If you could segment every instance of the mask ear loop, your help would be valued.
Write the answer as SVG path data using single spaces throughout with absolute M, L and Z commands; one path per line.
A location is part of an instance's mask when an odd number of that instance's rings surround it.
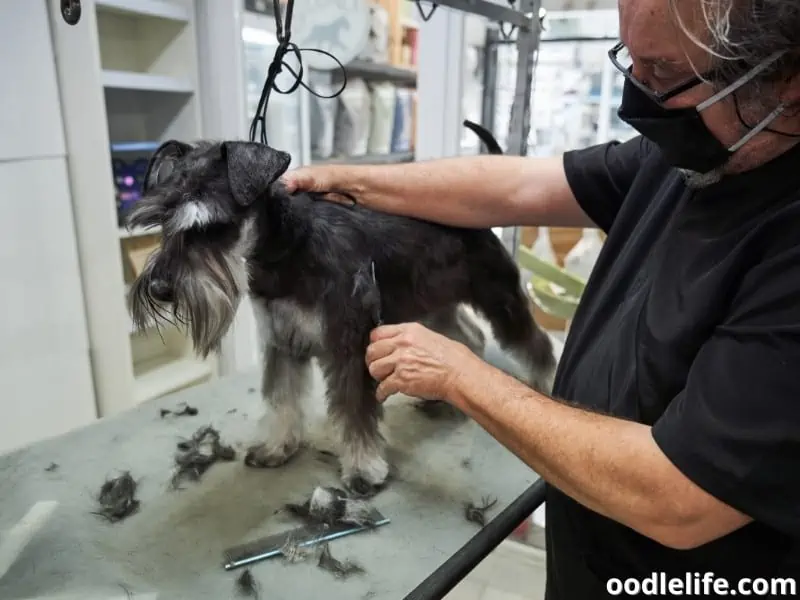
M 758 125 L 754 126 L 750 125 L 744 118 L 742 114 L 738 99 L 734 94 L 734 104 L 737 116 L 743 126 L 751 130 L 753 130 L 759 127 Z M 785 132 L 781 131 L 765 126 L 758 130 L 761 131 L 765 131 L 786 137 L 793 138 L 800 138 L 800 134 Z M 775 110 L 779 112 L 774 115 L 775 111 L 766 117 L 765 121 L 768 123 L 773 121 L 781 113 L 788 107 L 784 104 L 782 104 Z

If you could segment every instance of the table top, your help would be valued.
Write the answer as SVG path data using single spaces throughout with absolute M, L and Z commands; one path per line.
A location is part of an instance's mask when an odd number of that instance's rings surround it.
M 0 533 L 16 524 L 37 501 L 57 500 L 58 507 L 0 582 L 0 599 L 9 600 L 75 592 L 84 597 L 125 598 L 157 593 L 159 600 L 236 598 L 235 581 L 241 572 L 223 570 L 223 552 L 230 547 L 297 526 L 297 522 L 278 509 L 288 502 L 303 501 L 317 485 L 340 485 L 336 465 L 321 459 L 316 449 L 336 449 L 329 442 L 322 413 L 323 383 L 317 371 L 314 390 L 307 402 L 310 424 L 309 447 L 288 464 L 276 469 L 252 469 L 242 464 L 246 449 L 263 431 L 259 373 L 251 373 L 225 378 L 140 405 L 133 410 L 0 457 Z M 481 527 L 465 519 L 464 504 L 490 495 L 498 501 L 486 517 L 496 519 L 538 479 L 537 475 L 473 422 L 458 414 L 434 418 L 417 409 L 410 399 L 398 396 L 387 401 L 384 426 L 395 476 L 389 485 L 369 502 L 392 522 L 373 531 L 332 540 L 329 550 L 338 559 L 359 562 L 365 573 L 342 580 L 319 568 L 315 559 L 290 564 L 279 556 L 249 566 L 262 598 L 294 600 L 319 599 L 323 589 L 326 600 L 373 598 L 404 598 L 452 557 L 475 543 Z M 236 461 L 214 464 L 198 482 L 186 482 L 181 490 L 170 489 L 177 443 L 207 424 L 219 429 L 222 441 L 237 448 Z M 115 524 L 95 516 L 97 493 L 105 480 L 128 470 L 138 483 L 139 512 Z M 176 408 L 184 402 L 198 409 L 197 416 L 160 416 L 160 408 Z

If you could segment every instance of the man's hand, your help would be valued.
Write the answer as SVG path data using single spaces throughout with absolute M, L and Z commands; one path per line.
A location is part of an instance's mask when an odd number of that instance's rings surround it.
M 314 192 L 324 190 L 330 188 L 329 175 L 328 171 L 323 167 L 299 167 L 283 174 L 280 180 L 286 187 L 289 193 L 302 192 Z
M 302 167 L 287 172 L 279 179 L 284 185 L 288 193 L 292 194 L 298 192 L 308 192 L 325 193 L 325 199 L 334 202 L 351 205 L 354 200 L 335 192 L 346 192 L 351 195 L 356 190 L 343 189 L 339 182 L 353 179 L 347 175 L 350 167 L 338 165 L 323 165 Z
M 464 345 L 432 331 L 417 323 L 381 326 L 372 331 L 366 354 L 366 362 L 370 373 L 379 383 L 377 390 L 377 398 L 380 403 L 392 394 L 403 393 L 410 396 L 432 400 L 446 400 L 455 382 L 463 372 L 480 359 Z

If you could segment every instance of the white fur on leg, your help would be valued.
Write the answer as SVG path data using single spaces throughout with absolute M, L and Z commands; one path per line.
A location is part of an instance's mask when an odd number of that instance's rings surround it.
M 344 443 L 341 455 L 342 478 L 345 482 L 349 482 L 359 477 L 371 485 L 377 487 L 384 484 L 389 474 L 389 465 L 384 455 L 382 445 L 377 442 L 373 444 L 368 444 L 358 441 L 350 443 Z
M 288 451 L 292 454 L 297 450 L 304 437 L 304 414 L 299 402 L 294 399 L 282 398 L 276 402 L 275 399 L 264 399 L 267 408 L 265 416 L 268 420 L 265 447 L 275 453 L 280 453 L 282 448 L 284 452 Z

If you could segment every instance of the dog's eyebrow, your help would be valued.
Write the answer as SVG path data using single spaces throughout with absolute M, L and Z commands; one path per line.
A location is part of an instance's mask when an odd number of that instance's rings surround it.
M 184 203 L 178 207 L 172 220 L 174 228 L 179 231 L 182 231 L 207 225 L 214 221 L 214 216 L 211 210 L 204 204 L 198 201 L 195 200 Z

